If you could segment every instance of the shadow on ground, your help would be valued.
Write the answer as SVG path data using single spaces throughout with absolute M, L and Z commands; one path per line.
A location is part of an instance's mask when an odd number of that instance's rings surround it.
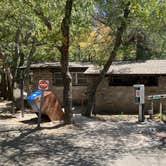
M 40 129 L 34 128 L 9 127 L 5 127 L 0 128 L 0 144 L 1 148 L 0 153 L 1 153 L 0 160 L 3 165 L 45 165 L 75 165 L 79 166 L 105 165 L 109 165 L 118 159 L 122 158 L 126 153 L 139 154 L 139 153 L 146 154 L 150 152 L 153 154 L 163 153 L 166 149 L 165 142 L 160 140 L 155 137 L 155 132 L 162 131 L 166 131 L 166 126 L 162 125 L 150 124 L 144 125 L 133 122 L 122 121 L 117 123 L 106 120 L 90 119 L 83 118 L 80 125 L 81 126 L 77 125 L 77 120 L 75 123 L 77 127 L 71 126 L 69 127 L 70 132 L 66 133 L 51 133 L 43 132 L 47 129 L 57 129 L 60 127 L 64 130 L 64 126 L 59 126 L 55 126 L 51 128 L 44 127 Z M 32 124 L 27 121 L 23 123 Z M 65 129 L 68 130 L 68 125 Z M 35 124 L 37 119 L 35 118 Z M 29 121 L 33 121 L 32 119 Z
M 38 122 L 38 118 L 36 117 L 37 118 L 33 118 L 25 120 L 19 121 L 22 123 L 32 125 L 33 124 L 37 124 Z M 49 122 L 51 121 L 47 118 L 42 118 L 41 121 L 41 123 Z
M 11 115 L 0 115 L 0 120 L 11 119 L 11 118 L 15 118 L 15 116 Z

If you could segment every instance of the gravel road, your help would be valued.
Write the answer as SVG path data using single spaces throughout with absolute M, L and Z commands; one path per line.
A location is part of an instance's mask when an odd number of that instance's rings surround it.
M 74 114 L 74 125 L 63 126 L 56 123 L 46 122 L 42 122 L 40 130 L 36 128 L 36 124 L 37 120 L 35 114 L 25 114 L 24 118 L 20 118 L 20 113 L 13 115 L 12 114 L 0 111 L 0 165 L 5 166 L 28 166 L 71 166 L 166 166 L 166 137 L 162 135 L 166 134 L 166 125 L 160 122 L 152 121 L 147 121 L 141 124 L 137 122 L 137 118 L 134 116 L 99 116 L 89 119 L 83 117 L 79 114 Z

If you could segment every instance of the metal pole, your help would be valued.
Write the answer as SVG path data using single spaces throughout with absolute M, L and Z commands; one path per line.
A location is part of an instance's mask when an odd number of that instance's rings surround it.
M 139 122 L 143 122 L 144 120 L 144 115 L 143 108 L 143 104 L 139 104 L 139 113 L 138 120 Z
M 36 127 L 40 127 L 41 119 L 42 109 L 43 103 L 44 99 L 43 101 L 44 97 L 44 91 L 42 91 L 41 96 L 40 103 L 40 107 L 38 117 L 38 126 Z

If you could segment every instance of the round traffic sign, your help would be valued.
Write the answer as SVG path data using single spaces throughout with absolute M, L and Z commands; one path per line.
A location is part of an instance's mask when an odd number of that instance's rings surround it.
M 39 80 L 38 89 L 43 90 L 48 90 L 49 85 L 49 81 L 47 80 Z

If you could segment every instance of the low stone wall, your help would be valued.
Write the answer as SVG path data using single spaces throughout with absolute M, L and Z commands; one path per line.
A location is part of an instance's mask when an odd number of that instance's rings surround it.
M 107 78 L 105 78 L 100 84 L 97 90 L 96 97 L 96 112 L 105 113 L 112 113 L 137 114 L 138 112 L 138 105 L 135 105 L 133 101 L 133 87 L 127 86 L 109 86 L 109 82 Z M 160 77 L 159 80 L 159 86 L 149 87 L 145 87 L 145 96 L 159 94 L 166 94 L 166 77 Z M 93 86 L 93 82 L 95 81 L 96 77 L 97 76 L 88 76 L 88 85 L 89 85 L 88 89 L 92 87 L 90 86 Z M 159 101 L 155 101 L 154 104 L 154 110 L 155 112 L 159 112 Z M 151 103 L 146 98 L 145 105 L 145 111 L 150 109 Z M 166 111 L 166 99 L 162 101 L 163 105 L 163 109 L 165 109 Z

